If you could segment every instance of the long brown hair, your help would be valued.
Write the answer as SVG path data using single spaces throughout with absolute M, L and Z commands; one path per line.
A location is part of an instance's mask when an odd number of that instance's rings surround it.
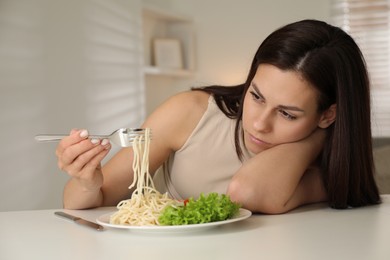
M 319 93 L 318 106 L 318 112 L 323 112 L 333 104 L 337 104 L 337 114 L 335 122 L 328 128 L 326 141 L 320 158 L 324 183 L 327 190 L 329 205 L 334 208 L 340 208 L 355 207 L 380 203 L 380 196 L 373 176 L 374 170 L 371 130 L 369 80 L 363 55 L 355 42 L 349 35 L 339 28 L 318 20 L 303 20 L 282 27 L 270 34 L 262 43 L 255 54 L 246 82 L 235 86 L 211 86 L 193 89 L 207 92 L 213 95 L 219 108 L 230 118 L 236 119 L 235 140 L 237 155 L 242 159 L 242 152 L 239 142 L 239 138 L 242 133 L 241 124 L 244 96 L 260 64 L 271 64 L 283 70 L 290 70 L 298 73 L 315 87 Z

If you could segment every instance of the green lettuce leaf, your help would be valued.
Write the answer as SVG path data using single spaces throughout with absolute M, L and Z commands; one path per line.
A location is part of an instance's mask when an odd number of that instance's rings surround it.
M 171 205 L 166 207 L 161 213 L 158 220 L 160 225 L 182 225 L 206 223 L 225 220 L 233 217 L 239 211 L 240 205 L 231 201 L 228 195 L 215 193 L 211 193 L 205 196 L 202 192 L 197 200 L 191 198 L 182 206 Z

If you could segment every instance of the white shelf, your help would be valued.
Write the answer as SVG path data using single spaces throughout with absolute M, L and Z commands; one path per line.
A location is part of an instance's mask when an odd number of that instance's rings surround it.
M 193 71 L 186 69 L 174 69 L 164 68 L 153 66 L 145 66 L 144 69 L 144 73 L 147 75 L 163 75 L 177 77 L 188 77 L 192 75 L 193 75 Z
M 142 14 L 143 28 L 144 56 L 144 62 L 145 66 L 144 71 L 145 75 L 157 75 L 179 77 L 187 77 L 192 75 L 195 67 L 194 54 L 194 32 L 192 20 L 188 17 L 172 13 L 172 12 L 149 5 L 144 5 Z M 183 69 L 178 69 L 160 68 L 155 66 L 153 51 L 153 40 L 159 38 L 170 38 L 179 40 L 181 44 L 183 62 Z

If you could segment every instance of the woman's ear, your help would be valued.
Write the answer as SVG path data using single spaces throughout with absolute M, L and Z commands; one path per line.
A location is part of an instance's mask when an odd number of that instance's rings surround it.
M 326 111 L 325 110 L 322 114 L 318 124 L 318 127 L 322 128 L 326 128 L 328 127 L 335 121 L 337 112 L 337 108 L 336 104 L 332 104 Z

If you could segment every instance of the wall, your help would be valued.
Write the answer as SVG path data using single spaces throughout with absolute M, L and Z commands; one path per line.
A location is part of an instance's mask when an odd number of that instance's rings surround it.
M 91 133 L 102 134 L 111 132 L 116 128 L 138 126 L 145 117 L 144 101 L 143 75 L 141 70 L 142 52 L 140 22 L 140 0 L 114 0 L 110 1 L 94 0 L 0 0 L 0 121 L 1 127 L 0 142 L 2 147 L 0 151 L 0 211 L 51 208 L 58 208 L 62 206 L 62 189 L 68 177 L 57 168 L 55 153 L 56 144 L 43 144 L 34 142 L 34 135 L 41 133 L 68 133 L 72 127 L 88 128 Z

